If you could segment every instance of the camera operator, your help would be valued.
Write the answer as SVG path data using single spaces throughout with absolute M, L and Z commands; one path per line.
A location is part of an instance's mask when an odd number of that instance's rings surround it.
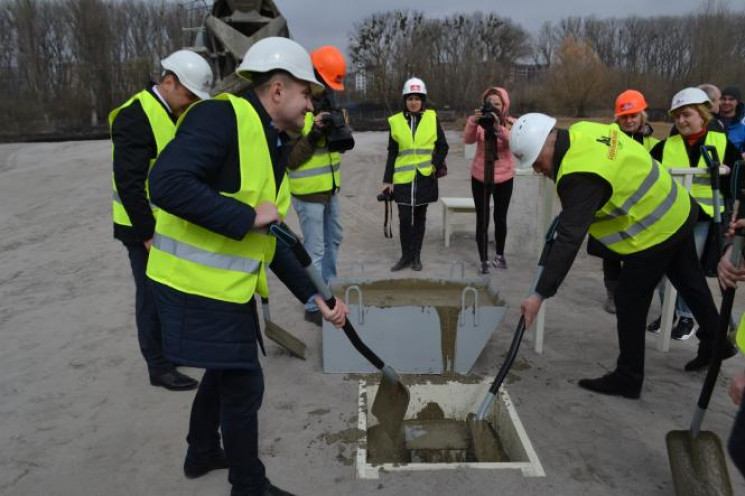
M 480 271 L 484 274 L 489 272 L 488 247 L 488 235 L 490 204 L 490 196 L 494 201 L 493 216 L 495 227 L 496 256 L 491 264 L 498 268 L 507 269 L 504 251 L 507 230 L 506 219 L 513 188 L 514 166 L 514 159 L 509 149 L 509 129 L 514 119 L 508 116 L 510 101 L 507 91 L 500 87 L 490 87 L 482 94 L 483 105 L 468 118 L 464 132 L 464 144 L 477 144 L 476 152 L 471 167 L 471 185 L 477 217 L 476 230 L 476 240 L 481 263 Z
M 288 162 L 288 174 L 293 207 L 297 213 L 306 248 L 311 257 L 313 265 L 326 282 L 336 277 L 336 265 L 339 248 L 342 240 L 338 195 L 341 184 L 340 170 L 341 152 L 353 147 L 353 140 L 340 110 L 335 107 L 333 91 L 344 91 L 343 79 L 346 73 L 346 66 L 342 53 L 334 46 L 323 46 L 310 53 L 317 79 L 324 83 L 325 87 L 323 94 L 313 100 L 316 115 L 307 112 L 303 132 L 293 146 Z M 317 305 L 311 297 L 305 304 L 305 320 L 320 326 L 323 319 Z

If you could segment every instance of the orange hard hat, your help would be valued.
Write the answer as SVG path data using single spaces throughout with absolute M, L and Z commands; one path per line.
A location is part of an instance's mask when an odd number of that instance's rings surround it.
M 646 109 L 648 105 L 642 93 L 638 91 L 629 89 L 618 95 L 615 102 L 615 115 L 618 116 L 637 113 L 641 112 Z
M 312 52 L 311 57 L 314 67 L 325 83 L 334 90 L 344 90 L 343 80 L 346 73 L 346 64 L 343 56 L 339 49 L 333 46 L 322 46 Z

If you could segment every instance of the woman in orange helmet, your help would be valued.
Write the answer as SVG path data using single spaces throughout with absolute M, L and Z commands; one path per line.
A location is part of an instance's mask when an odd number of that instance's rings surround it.
M 645 110 L 648 106 L 644 96 L 641 92 L 632 89 L 628 89 L 617 96 L 615 103 L 615 121 L 625 134 L 642 144 L 648 152 L 660 141 L 652 136 L 653 130 L 647 121 L 648 116 Z
M 646 109 L 648 105 L 643 94 L 637 90 L 629 89 L 616 96 L 614 112 L 615 122 L 623 132 L 636 141 L 643 145 L 648 152 L 660 141 L 651 135 L 653 131 L 647 120 Z M 621 268 L 621 262 L 612 258 L 603 256 L 603 265 L 604 283 L 608 294 L 604 307 L 607 312 L 615 314 L 615 290 L 618 284 Z M 595 255 L 595 247 L 591 241 L 587 249 Z

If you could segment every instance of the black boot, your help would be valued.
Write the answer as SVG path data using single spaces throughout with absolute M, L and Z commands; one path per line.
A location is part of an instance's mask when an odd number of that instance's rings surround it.
M 421 271 L 423 267 L 420 259 L 420 255 L 418 254 L 419 253 L 415 254 L 412 260 L 411 265 L 412 270 L 417 271 Z
M 404 254 L 395 265 L 391 267 L 390 271 L 399 271 L 410 266 L 411 266 L 412 262 L 410 258 L 409 258 L 405 255 Z
M 699 345 L 697 356 L 692 360 L 687 363 L 684 367 L 684 371 L 696 371 L 708 367 L 713 356 L 713 346 L 707 341 L 702 341 Z M 726 340 L 722 352 L 722 359 L 724 360 L 733 356 L 737 353 L 737 349 L 731 344 L 729 340 Z
M 608 395 L 620 396 L 631 399 L 639 399 L 642 386 L 616 372 L 612 372 L 599 378 L 593 379 L 581 379 L 577 384 L 583 388 L 598 393 Z

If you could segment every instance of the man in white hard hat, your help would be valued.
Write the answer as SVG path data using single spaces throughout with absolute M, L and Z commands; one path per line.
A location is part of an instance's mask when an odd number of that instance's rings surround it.
M 177 118 L 194 102 L 208 97 L 213 75 L 208 62 L 196 53 L 186 50 L 178 50 L 161 61 L 163 71 L 158 83 L 151 82 L 141 91 L 110 113 L 109 119 L 113 149 L 113 211 L 114 237 L 122 242 L 127 249 L 136 287 L 136 321 L 139 345 L 147 364 L 151 384 L 171 390 L 190 390 L 197 387 L 197 381 L 177 371 L 172 363 L 163 356 L 161 329 L 151 291 L 146 283 L 145 270 L 152 241 L 155 223 L 155 213 L 148 196 L 148 173 L 157 156 L 174 136 Z
M 514 123 L 511 135 L 511 150 L 521 169 L 529 168 L 554 180 L 562 207 L 557 228 L 557 237 L 534 293 L 522 302 L 521 307 L 527 326 L 531 325 L 544 299 L 553 296 L 570 268 L 586 233 L 596 240 L 608 252 L 603 255 L 623 261 L 615 298 L 620 353 L 614 371 L 599 378 L 579 380 L 579 386 L 597 393 L 636 399 L 640 397 L 644 377 L 645 321 L 655 287 L 662 276 L 666 275 L 690 305 L 694 315 L 701 325 L 698 335 L 700 342 L 697 357 L 689 363 L 709 364 L 713 351 L 713 337 L 717 327 L 718 314 L 698 259 L 692 233 L 698 209 L 690 195 L 667 171 L 651 158 L 643 146 L 627 136 L 614 124 L 606 125 L 581 121 L 566 130 L 553 128 L 557 121 L 545 114 L 525 114 Z M 726 357 L 734 353 L 731 344 L 726 351 Z
M 153 201 L 160 209 L 147 270 L 163 327 L 165 356 L 176 363 L 206 369 L 191 409 L 184 473 L 187 478 L 199 477 L 212 470 L 227 467 L 232 496 L 254 495 L 271 496 L 290 494 L 269 483 L 258 453 L 258 415 L 265 385 L 257 351 L 263 347 L 254 294 L 268 297 L 267 265 L 303 304 L 317 293 L 312 283 L 289 249 L 267 233 L 268 224 L 282 221 L 289 207 L 290 195 L 285 169 L 287 130 L 299 131 L 304 125 L 306 112 L 312 112 L 311 90 L 323 88 L 314 76 L 310 56 L 300 45 L 286 38 L 270 37 L 256 42 L 248 51 L 236 72 L 252 84 L 241 96 L 224 94 L 191 107 L 181 120 L 175 138 L 161 154 L 151 173 L 150 188 Z M 332 311 L 318 295 L 314 298 L 324 318 L 339 327 L 345 322 L 346 307 L 340 300 Z

